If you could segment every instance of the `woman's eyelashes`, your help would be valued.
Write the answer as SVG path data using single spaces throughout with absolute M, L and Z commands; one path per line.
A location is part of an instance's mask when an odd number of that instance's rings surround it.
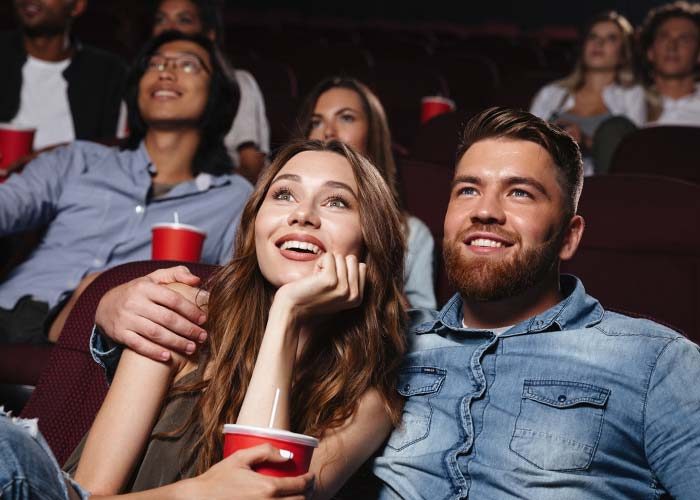
M 340 121 L 348 123 L 352 123 L 356 121 L 356 117 L 354 114 L 346 112 L 340 115 Z
M 321 197 L 322 201 L 320 205 L 332 208 L 349 209 L 353 207 L 352 203 L 346 195 L 339 193 L 333 193 Z M 292 190 L 288 187 L 284 186 L 280 186 L 271 191 L 270 198 L 277 201 L 288 202 L 296 202 L 297 200 Z
M 272 191 L 271 196 L 272 199 L 282 201 L 294 201 L 294 196 L 292 192 L 289 188 L 285 187 L 278 187 Z
M 352 206 L 348 199 L 342 194 L 333 194 L 325 198 L 324 205 L 328 206 L 332 208 L 342 208 L 347 209 L 352 208 Z

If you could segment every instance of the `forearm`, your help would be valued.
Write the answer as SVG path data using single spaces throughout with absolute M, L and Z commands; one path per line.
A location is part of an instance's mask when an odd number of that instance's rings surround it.
M 298 343 L 298 336 L 293 325 L 293 319 L 290 307 L 275 302 L 271 308 L 264 336 L 249 385 L 237 420 L 238 424 L 268 427 L 277 388 L 280 392 L 273 427 L 284 429 L 289 429 L 289 397 Z
M 177 367 L 174 362 L 168 364 L 156 362 L 128 350 L 123 354 L 112 385 L 91 429 L 74 478 L 88 490 L 100 494 L 110 494 L 119 492 L 127 480 L 148 438 Z

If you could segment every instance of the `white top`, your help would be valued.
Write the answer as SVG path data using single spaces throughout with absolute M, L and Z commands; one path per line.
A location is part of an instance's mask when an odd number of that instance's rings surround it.
M 700 126 L 700 84 L 697 84 L 693 93 L 689 95 L 676 99 L 664 96 L 663 99 L 663 107 L 662 112 L 657 121 L 648 123 L 649 126 L 662 125 Z
M 20 96 L 20 104 L 18 112 L 10 123 L 19 126 L 37 128 L 33 145 L 34 150 L 57 144 L 73 141 L 75 137 L 74 126 L 67 93 L 67 83 L 62 74 L 72 60 L 68 59 L 57 62 L 51 62 L 40 60 L 28 55 L 22 70 L 22 86 Z
M 639 127 L 646 122 L 646 109 L 644 88 L 640 85 L 635 85 L 628 87 L 623 87 L 617 84 L 610 84 L 603 90 L 603 100 L 610 113 L 615 116 L 625 116 Z M 538 93 L 533 100 L 530 110 L 531 113 L 545 120 L 550 120 L 555 112 L 569 111 L 575 104 L 575 98 L 567 89 L 555 83 L 544 86 Z
M 404 293 L 412 308 L 427 309 L 435 309 L 437 305 L 434 290 L 434 241 L 431 233 L 427 226 L 419 219 L 410 215 L 407 219 L 408 232 L 407 239 L 407 250 L 405 260 Z
M 270 133 L 266 113 L 264 99 L 256 81 L 250 73 L 244 70 L 234 70 L 234 74 L 240 90 L 240 100 L 238 110 L 231 129 L 225 137 L 224 143 L 236 167 L 239 163 L 238 147 L 244 143 L 251 142 L 255 144 L 261 152 L 269 154 L 270 146 Z

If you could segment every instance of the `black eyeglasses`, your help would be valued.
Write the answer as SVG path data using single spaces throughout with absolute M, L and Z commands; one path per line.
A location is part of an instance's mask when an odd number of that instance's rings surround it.
M 157 54 L 150 57 L 146 63 L 146 71 L 152 71 L 163 72 L 170 68 L 176 72 L 195 75 L 203 71 L 209 74 L 210 70 L 199 57 L 195 55 L 185 54 L 174 57 L 168 57 Z

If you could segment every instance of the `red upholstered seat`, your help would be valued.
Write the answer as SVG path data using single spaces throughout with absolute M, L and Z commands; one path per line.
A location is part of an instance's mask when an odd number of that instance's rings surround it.
M 700 186 L 674 179 L 650 176 L 611 175 L 586 178 L 579 210 L 586 221 L 586 228 L 579 250 L 571 262 L 565 263 L 563 271 L 573 273 L 581 278 L 588 292 L 600 300 L 604 307 L 622 310 L 656 318 L 679 329 L 696 342 L 700 339 Z
M 39 418 L 39 426 L 60 464 L 64 462 L 89 428 L 106 394 L 107 386 L 103 370 L 93 360 L 89 351 L 89 340 L 94 321 L 95 310 L 100 299 L 110 289 L 120 284 L 149 273 L 156 269 L 173 266 L 178 263 L 159 261 L 143 261 L 121 265 L 103 272 L 82 294 L 66 322 L 59 340 L 53 349 L 34 392 L 20 415 L 27 418 Z M 194 274 L 206 279 L 216 267 L 212 265 L 185 263 Z
M 697 149 L 700 142 L 700 127 L 663 126 L 641 129 L 624 138 L 615 152 L 610 168 L 610 173 L 633 174 L 651 174 L 682 179 L 700 184 L 700 163 L 698 159 Z

